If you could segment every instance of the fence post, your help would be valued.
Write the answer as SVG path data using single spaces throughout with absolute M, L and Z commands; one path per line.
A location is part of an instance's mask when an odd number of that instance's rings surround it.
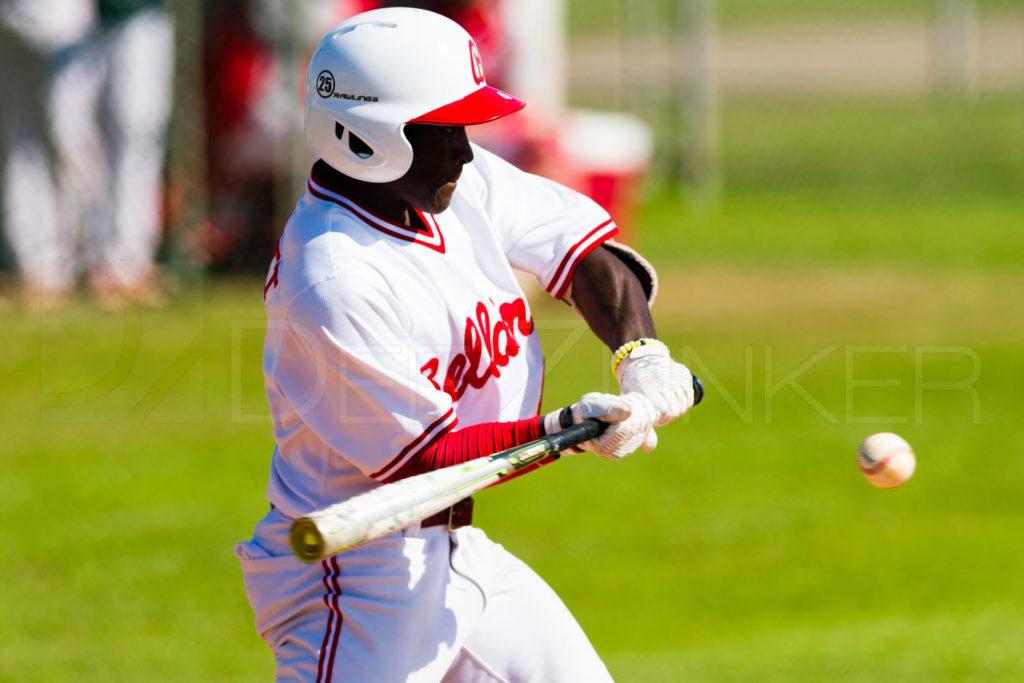
M 716 67 L 716 29 L 714 0 L 676 0 L 678 82 L 675 88 L 675 111 L 678 151 L 677 166 L 680 180 L 686 188 L 696 190 L 699 195 L 706 198 L 714 198 L 720 191 L 721 179 L 718 164 L 718 93 Z
M 973 89 L 976 83 L 977 71 L 977 30 L 975 4 L 974 0 L 936 0 L 935 55 L 937 85 L 940 90 L 951 92 L 967 92 Z
M 172 268 L 181 268 L 186 255 L 183 245 L 207 220 L 207 187 L 205 107 L 203 91 L 203 20 L 201 4 L 184 0 L 172 0 L 166 4 L 175 24 L 174 36 L 175 64 L 173 90 L 173 103 L 167 137 L 167 188 L 169 205 L 168 246 Z

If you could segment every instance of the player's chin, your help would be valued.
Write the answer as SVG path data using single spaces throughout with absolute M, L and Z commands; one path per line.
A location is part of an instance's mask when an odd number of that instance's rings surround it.
M 431 213 L 437 214 L 442 212 L 450 206 L 456 186 L 456 182 L 450 182 L 444 184 L 435 191 L 431 199 L 432 208 Z

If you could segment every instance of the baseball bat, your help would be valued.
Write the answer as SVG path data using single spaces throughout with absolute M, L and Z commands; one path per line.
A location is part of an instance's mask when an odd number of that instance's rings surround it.
M 376 488 L 342 502 L 320 509 L 294 521 L 290 530 L 290 543 L 293 553 L 300 561 L 309 564 L 359 546 L 401 529 L 442 510 L 509 475 L 566 449 L 597 437 L 607 428 L 607 424 L 594 419 L 587 419 L 580 423 L 528 443 L 460 464 L 414 476 Z M 703 387 L 699 379 L 693 375 L 695 405 L 703 398 Z
M 593 419 L 588 419 L 580 423 L 534 441 L 490 455 L 381 486 L 337 504 L 316 511 L 296 520 L 291 526 L 290 539 L 293 554 L 304 563 L 314 563 L 324 558 L 353 548 L 403 528 L 442 510 L 509 475 L 554 454 L 600 435 L 608 425 Z

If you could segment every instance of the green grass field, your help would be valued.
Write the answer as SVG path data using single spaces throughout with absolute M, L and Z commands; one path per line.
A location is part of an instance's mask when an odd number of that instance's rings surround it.
M 1020 389 L 1024 371 L 1024 128 L 1019 98 L 994 98 L 963 107 L 942 102 L 832 103 L 829 118 L 813 106 L 731 103 L 722 127 L 727 192 L 715 206 L 696 203 L 652 185 L 635 238 L 662 272 L 662 291 L 654 310 L 660 334 L 707 383 L 707 402 L 660 433 L 660 449 L 615 463 L 581 455 L 478 496 L 478 523 L 547 578 L 576 614 L 619 681 L 1024 681 L 1024 457 Z M 272 443 L 259 370 L 262 329 L 261 283 L 193 274 L 180 297 L 163 309 L 103 311 L 87 304 L 44 313 L 15 305 L 3 311 L 7 352 L 2 356 L 0 535 L 0 680 L 268 681 L 272 658 L 253 630 L 232 548 L 265 510 L 263 495 Z M 560 406 L 587 390 L 614 388 L 603 350 L 563 305 L 539 299 L 534 310 L 549 356 L 546 407 Z M 867 485 L 854 465 L 856 445 L 874 431 L 898 431 L 917 449 L 919 471 L 905 487 L 885 492 Z

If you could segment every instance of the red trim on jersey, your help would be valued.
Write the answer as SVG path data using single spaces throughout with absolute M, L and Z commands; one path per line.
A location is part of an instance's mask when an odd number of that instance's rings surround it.
M 570 248 L 557 268 L 546 289 L 555 298 L 562 299 L 571 282 L 576 268 L 581 260 L 595 248 L 608 239 L 618 233 L 618 227 L 609 219 L 592 230 Z
M 389 483 L 412 476 L 463 463 L 472 459 L 496 453 L 540 438 L 543 433 L 543 418 L 539 416 L 511 422 L 492 422 L 473 425 L 440 435 L 427 447 L 382 481 Z
M 435 215 L 423 212 L 417 209 L 413 209 L 424 225 L 428 227 L 432 232 L 437 234 L 440 239 L 440 247 L 438 250 L 441 254 L 445 253 L 445 248 L 443 236 L 440 230 L 439 224 Z
M 481 124 L 501 118 L 521 110 L 526 106 L 525 102 L 489 85 L 484 86 L 460 99 L 440 107 L 408 121 L 408 123 L 418 123 L 459 126 Z
M 327 623 L 318 661 L 317 683 L 332 681 L 334 662 L 340 636 L 343 620 L 339 604 L 339 599 L 341 591 L 338 581 L 340 570 L 336 556 L 321 561 L 324 571 L 323 583 L 325 587 L 324 602 L 329 611 Z
M 381 468 L 369 476 L 385 482 L 398 469 L 404 465 L 406 461 L 416 456 L 421 452 L 428 449 L 439 439 L 454 428 L 458 422 L 458 418 L 454 414 L 454 406 L 443 415 L 428 426 L 425 430 L 402 449 L 398 455 Z
M 538 402 L 536 410 L 539 415 L 543 404 L 543 397 L 545 385 L 546 371 L 546 358 L 542 357 L 541 361 L 542 365 L 541 372 L 541 385 L 539 395 Z
M 427 233 L 382 216 L 353 200 L 331 189 L 314 177 L 315 173 L 308 179 L 307 188 L 309 193 L 321 200 L 329 201 L 343 207 L 355 216 L 374 229 L 401 240 L 423 245 L 440 253 L 445 254 L 445 242 L 436 219 L 433 215 L 415 210 L 427 229 Z

